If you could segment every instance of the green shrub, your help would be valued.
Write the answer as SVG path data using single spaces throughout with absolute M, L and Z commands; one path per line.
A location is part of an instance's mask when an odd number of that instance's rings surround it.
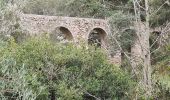
M 87 48 L 83 46 L 78 47 L 72 44 L 68 44 L 62 45 L 64 44 L 54 43 L 50 42 L 47 38 L 42 38 L 33 38 L 29 39 L 23 43 L 17 44 L 12 39 L 6 43 L 4 42 L 0 43 L 0 78 L 1 76 L 0 83 L 0 98 L 7 99 L 12 98 L 23 98 L 23 100 L 47 100 L 48 98 L 52 98 L 52 95 L 61 100 L 77 100 L 93 98 L 92 99 L 98 98 L 105 99 L 128 99 L 128 92 L 131 88 L 134 82 L 130 78 L 128 74 L 116 66 L 109 63 L 105 54 L 101 49 L 95 49 L 92 47 Z
M 170 95 L 170 62 L 169 64 L 170 60 L 170 45 L 168 46 L 163 47 L 157 52 L 157 59 L 159 56 L 159 60 L 158 58 L 156 65 L 155 63 L 154 67 L 153 80 L 155 88 L 154 95 L 154 97 L 159 98 L 157 99 L 168 100 L 170 99 L 169 93 Z M 161 54 L 158 54 L 159 53 L 161 52 Z

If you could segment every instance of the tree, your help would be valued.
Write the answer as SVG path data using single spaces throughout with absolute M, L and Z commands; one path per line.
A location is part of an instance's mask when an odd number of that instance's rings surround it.
M 134 3 L 134 7 L 136 19 L 137 30 L 138 30 L 137 36 L 138 40 L 136 41 L 140 41 L 138 43 L 138 45 L 142 46 L 140 47 L 141 49 L 141 57 L 140 55 L 142 62 L 141 60 L 142 64 L 143 68 L 144 66 L 143 71 L 143 81 L 145 85 L 145 91 L 148 91 L 148 94 L 146 94 L 146 97 L 150 96 L 150 97 L 153 95 L 151 94 L 153 90 L 152 87 L 151 72 L 152 74 L 151 59 L 151 52 L 150 50 L 152 47 L 150 47 L 149 39 L 150 37 L 150 32 L 151 28 L 150 27 L 152 22 L 150 22 L 151 20 L 151 14 L 152 16 L 151 9 L 152 10 L 150 6 L 149 7 L 150 2 L 147 0 L 143 1 L 143 3 L 143 7 L 142 4 L 141 6 L 142 2 L 138 1 L 139 0 L 134 0 L 133 3 Z M 141 9 L 144 10 L 145 14 L 145 21 L 141 22 L 141 16 L 140 16 L 142 11 L 141 10 Z M 158 12 L 164 4 L 157 10 Z M 152 11 L 152 12 L 156 12 L 154 11 Z M 152 46 L 152 44 L 150 45 Z
M 146 0 L 144 2 L 144 6 L 140 5 L 141 3 L 141 2 L 137 0 L 133 0 L 134 5 L 135 17 L 135 21 L 136 19 L 135 23 L 137 27 L 136 26 L 137 30 L 137 41 L 139 42 L 137 42 L 141 50 L 141 54 L 139 54 L 139 56 L 141 60 L 141 62 L 140 62 L 143 68 L 142 67 L 143 71 L 142 76 L 143 76 L 142 81 L 143 86 L 144 84 L 144 91 L 146 92 L 145 97 L 146 99 L 152 96 L 152 90 L 151 75 L 152 71 L 151 67 L 150 50 L 149 40 L 150 34 L 150 25 L 149 23 L 150 19 L 149 2 L 150 1 Z M 143 9 L 140 7 L 143 7 L 146 14 L 145 19 L 147 19 L 143 22 L 141 22 L 141 16 L 140 18 L 141 13 L 141 9 Z

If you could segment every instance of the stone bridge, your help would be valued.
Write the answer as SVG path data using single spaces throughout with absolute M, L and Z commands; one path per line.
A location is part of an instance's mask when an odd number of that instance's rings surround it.
M 65 35 L 65 39 L 70 40 L 77 43 L 78 41 L 78 43 L 83 40 L 84 41 L 89 44 L 89 40 L 94 38 L 91 38 L 91 35 L 95 33 L 99 35 L 97 37 L 100 44 L 100 46 L 104 48 L 107 48 L 107 43 L 106 39 L 107 35 L 111 33 L 108 21 L 103 19 L 82 18 L 70 17 L 52 16 L 40 15 L 26 14 L 22 14 L 20 17 L 20 26 L 23 31 L 28 33 L 32 35 L 39 35 L 43 33 L 52 33 L 57 34 L 58 30 L 63 34 Z M 120 64 L 121 60 L 120 52 L 119 52 L 110 60 L 114 63 Z
M 100 43 L 99 45 L 104 48 L 107 48 L 107 43 L 106 39 L 107 35 L 111 33 L 108 21 L 103 19 L 82 18 L 71 17 L 53 16 L 40 15 L 28 14 L 23 14 L 21 15 L 20 16 L 20 23 L 21 29 L 25 32 L 27 32 L 32 35 L 39 35 L 45 33 L 49 33 L 56 34 L 60 33 L 64 34 L 64 39 L 70 40 L 76 43 L 78 43 L 83 40 L 84 41 L 89 44 L 92 38 L 95 42 L 98 42 L 94 39 L 98 38 L 97 39 Z M 141 51 L 140 44 L 137 39 L 135 43 L 131 48 L 131 52 L 136 56 L 141 54 Z M 121 62 L 121 53 L 120 51 L 116 51 L 115 55 L 113 55 L 112 59 L 113 63 L 117 63 L 120 64 Z M 143 30 L 142 33 L 145 29 L 145 28 L 144 24 L 140 23 L 139 23 Z M 136 24 L 135 23 L 131 30 L 135 30 Z M 93 36 L 96 38 L 94 38 L 91 36 L 95 34 L 98 34 L 98 36 Z M 151 32 L 158 32 L 156 31 L 152 29 Z M 142 32 L 138 31 L 135 32 L 141 33 Z M 55 34 L 54 37 L 52 38 L 56 38 Z
M 53 33 L 58 29 L 64 34 L 66 35 L 66 38 L 70 40 L 71 39 L 76 42 L 79 42 L 80 40 L 80 39 L 88 40 L 92 32 L 95 31 L 98 33 L 101 40 L 102 47 L 106 45 L 105 41 L 106 35 L 110 33 L 110 30 L 109 25 L 107 20 L 100 19 L 82 18 L 69 17 L 53 16 L 40 15 L 26 14 L 22 14 L 20 18 L 20 23 L 22 30 L 24 30 L 30 33 L 31 34 L 35 35 L 45 33 Z

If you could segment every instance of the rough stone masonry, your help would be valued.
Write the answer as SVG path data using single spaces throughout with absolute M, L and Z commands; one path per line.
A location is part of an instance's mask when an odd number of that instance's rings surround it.
M 108 47 L 107 46 L 106 38 L 109 33 L 110 35 L 110 27 L 108 21 L 103 19 L 82 18 L 72 17 L 51 16 L 41 15 L 26 14 L 22 14 L 20 17 L 20 22 L 21 29 L 27 32 L 32 35 L 38 35 L 44 33 L 51 33 L 55 31 L 56 29 L 60 29 L 63 33 L 67 35 L 66 37 L 70 40 L 70 39 L 75 42 L 79 42 L 82 39 L 87 42 L 88 42 L 88 39 L 92 31 L 96 30 L 99 34 L 101 39 L 101 46 L 104 48 Z M 118 55 L 117 53 L 114 58 L 113 56 L 113 63 L 115 63 L 120 64 L 121 60 L 120 51 Z

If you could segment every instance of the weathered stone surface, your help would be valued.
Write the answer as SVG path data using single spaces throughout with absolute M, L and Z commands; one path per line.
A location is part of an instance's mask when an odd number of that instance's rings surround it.
M 40 15 L 26 14 L 22 14 L 20 17 L 20 23 L 19 21 L 22 30 L 27 32 L 31 35 L 39 35 L 43 33 L 51 33 L 55 31 L 58 28 L 62 27 L 64 29 L 68 29 L 64 31 L 67 33 L 71 33 L 73 41 L 77 43 L 78 42 L 82 39 L 86 42 L 86 40 L 88 44 L 88 39 L 90 34 L 93 30 L 98 31 L 101 35 L 101 42 L 102 47 L 107 48 L 106 36 L 111 33 L 108 21 L 103 19 L 82 18 L 70 17 L 52 16 Z M 120 64 L 122 62 L 117 60 L 122 58 L 121 57 L 121 56 L 115 55 L 115 62 Z
M 104 30 L 106 34 L 108 34 L 110 33 L 110 29 L 109 26 L 108 21 L 102 19 L 98 19 L 82 18 L 67 17 L 55 16 L 36 15 L 30 14 L 24 14 L 20 16 L 21 22 L 20 20 L 21 27 L 22 29 L 27 31 L 31 34 L 38 34 L 45 33 L 49 33 L 53 31 L 57 28 L 60 27 L 64 27 L 68 29 L 72 34 L 73 37 L 75 41 L 78 41 L 78 37 L 84 38 L 84 39 L 88 40 L 88 37 L 90 33 L 93 29 L 98 28 Z

